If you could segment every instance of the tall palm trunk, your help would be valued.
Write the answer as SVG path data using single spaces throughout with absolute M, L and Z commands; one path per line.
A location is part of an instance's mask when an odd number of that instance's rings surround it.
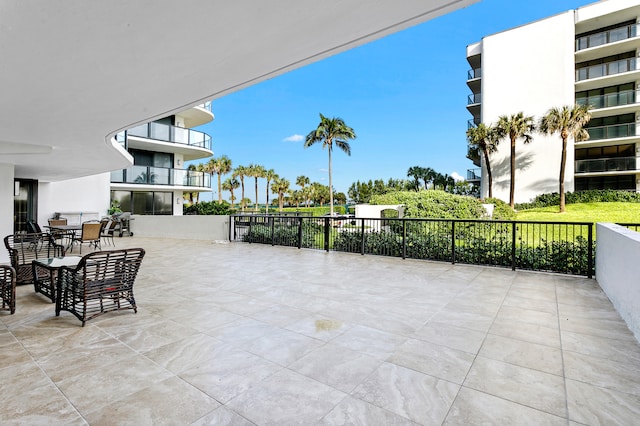
M 566 154 L 567 148 L 567 139 L 568 135 L 563 131 L 562 133 L 561 131 L 562 143 L 561 162 L 560 166 L 559 185 L 559 193 L 560 197 L 559 206 L 559 212 L 561 213 L 565 212 L 565 187 L 564 183 L 565 179 Z
M 334 210 L 333 203 L 332 179 L 332 157 L 331 159 L 332 146 L 329 142 L 328 147 L 329 162 L 328 169 L 329 184 L 330 206 L 330 216 L 333 217 Z
M 241 184 L 241 210 L 244 214 L 245 210 L 245 202 L 244 204 L 245 194 L 244 177 L 242 176 L 240 176 Z
M 255 212 L 257 213 L 259 209 L 258 206 L 258 179 L 259 178 L 255 177 Z
M 483 155 L 485 160 L 485 164 L 487 172 L 489 189 L 488 190 L 488 197 L 492 199 L 492 173 L 490 165 L 488 150 L 487 151 L 486 145 L 483 149 Z
M 514 196 L 515 186 L 515 179 L 516 157 L 516 138 L 511 136 L 511 152 L 510 165 L 511 169 L 510 174 L 510 207 L 513 209 L 515 206 Z

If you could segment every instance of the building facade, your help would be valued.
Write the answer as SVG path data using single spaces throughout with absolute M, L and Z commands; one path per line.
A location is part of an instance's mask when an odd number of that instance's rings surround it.
M 578 104 L 591 106 L 592 118 L 587 128 L 590 138 L 583 142 L 568 141 L 565 187 L 568 192 L 592 189 L 612 189 L 640 191 L 640 138 L 636 130 L 640 114 L 638 91 L 640 87 L 640 35 L 638 28 L 640 5 L 636 0 L 605 0 L 512 29 L 484 37 L 480 42 L 467 46 L 467 60 L 471 67 L 466 82 L 471 91 L 466 107 L 473 117 L 467 126 L 475 126 L 480 123 L 494 124 L 500 116 L 522 112 L 539 120 L 550 108 Z M 534 132 L 532 143 L 525 145 L 519 140 L 516 150 L 515 202 L 525 202 L 540 194 L 558 191 L 561 146 L 559 134 L 549 136 Z M 510 141 L 502 140 L 490 158 L 493 177 L 493 192 L 495 197 L 508 201 L 510 178 Z M 468 170 L 468 178 L 480 184 L 482 198 L 488 195 L 488 181 L 483 159 L 473 159 L 478 169 Z
M 144 215 L 182 215 L 184 195 L 211 191 L 211 177 L 209 173 L 187 169 L 185 162 L 207 158 L 213 155 L 211 137 L 205 133 L 191 129 L 214 120 L 211 105 L 211 101 L 179 113 L 129 129 L 116 135 L 116 139 L 133 158 L 133 165 L 125 169 L 110 172 L 110 201 L 119 206 L 121 210 Z

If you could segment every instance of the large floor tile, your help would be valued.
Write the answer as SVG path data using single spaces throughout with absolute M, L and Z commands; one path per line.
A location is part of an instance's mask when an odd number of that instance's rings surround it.
M 376 357 L 384 359 L 393 353 L 400 345 L 406 341 L 405 337 L 400 336 L 364 326 L 354 326 L 339 336 L 332 340 L 333 343 Z
M 353 396 L 412 420 L 421 424 L 440 424 L 445 417 L 460 387 L 459 385 L 443 380 L 406 368 L 389 363 L 384 363 L 366 380 L 352 392 Z
M 318 425 L 328 426 L 341 425 L 356 425 L 360 426 L 377 425 L 400 426 L 417 426 L 418 424 L 404 417 L 364 401 L 348 396 L 320 421 Z
M 485 340 L 479 353 L 480 356 L 544 372 L 562 376 L 563 372 L 562 357 L 562 352 L 560 349 L 523 341 L 489 334 Z
M 343 393 L 309 378 L 288 370 L 282 370 L 257 384 L 228 403 L 229 407 L 254 423 L 262 425 L 307 424 L 313 424 L 319 421 L 335 407 L 347 395 Z
M 414 337 L 418 339 L 466 352 L 473 354 L 477 353 L 487 333 L 485 333 L 465 328 L 459 327 L 449 324 L 430 321 L 424 326 L 419 329 L 414 333 Z
M 572 379 L 604 388 L 615 390 L 640 396 L 640 366 L 632 361 L 628 362 L 620 362 L 598 358 L 569 351 L 563 351 L 566 377 Z
M 603 388 L 580 382 L 568 379 L 567 382 L 567 395 L 570 419 L 584 424 L 615 425 L 636 424 L 640 418 L 640 396 Z

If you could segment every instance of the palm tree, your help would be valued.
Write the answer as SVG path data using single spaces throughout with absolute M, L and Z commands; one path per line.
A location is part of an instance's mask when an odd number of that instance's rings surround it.
M 218 203 L 221 204 L 222 202 L 222 195 L 221 176 L 228 173 L 232 170 L 232 161 L 227 155 L 223 155 L 217 158 L 212 158 L 207 164 L 209 170 L 213 173 L 217 174 L 218 188 Z
M 301 175 L 296 177 L 296 185 L 300 186 L 303 189 L 306 187 L 304 186 L 310 184 L 310 180 L 307 176 Z
M 275 173 L 274 169 L 265 170 L 264 175 L 263 177 L 266 179 L 266 213 L 268 213 L 269 199 L 270 182 L 274 179 L 278 177 L 279 176 Z
M 435 189 L 435 181 L 438 176 L 438 173 L 433 169 L 429 167 L 423 169 L 423 174 L 422 178 L 424 182 L 425 189 L 428 189 L 428 183 L 431 182 L 433 183 L 432 189 Z
M 334 144 L 344 152 L 350 156 L 351 152 L 348 140 L 356 139 L 356 134 L 352 128 L 346 125 L 344 121 L 340 118 L 328 118 L 320 114 L 320 122 L 315 130 L 311 131 L 306 137 L 304 145 L 305 149 L 319 142 L 322 142 L 322 147 L 328 149 L 328 168 L 330 204 L 330 213 L 333 217 L 333 207 L 332 164 L 331 157 Z
M 567 138 L 572 137 L 576 141 L 584 141 L 589 138 L 589 134 L 583 127 L 587 125 L 591 118 L 588 105 L 566 105 L 560 108 L 551 108 L 541 119 L 538 126 L 540 132 L 550 135 L 559 131 L 562 142 L 562 146 L 559 179 L 559 193 L 560 197 L 559 206 L 559 212 L 565 212 L 565 191 L 564 187 L 566 160 Z
M 255 181 L 255 205 L 254 207 L 256 213 L 259 209 L 258 196 L 258 179 L 264 177 L 265 173 L 265 169 L 262 165 L 250 164 L 248 167 L 247 175 L 253 177 Z
M 484 123 L 479 123 L 477 127 L 468 129 L 466 133 L 470 151 L 481 151 L 484 159 L 488 183 L 488 197 L 493 198 L 492 187 L 492 172 L 490 163 L 489 154 L 496 152 L 499 140 L 493 127 L 485 125 Z
M 424 168 L 419 166 L 414 166 L 409 168 L 407 172 L 407 176 L 413 178 L 413 183 L 416 191 L 419 191 L 420 187 L 420 180 L 424 174 Z
M 523 112 L 518 113 L 510 116 L 500 116 L 495 127 L 496 137 L 500 139 L 508 136 L 511 142 L 510 165 L 510 204 L 511 208 L 515 208 L 515 198 L 514 196 L 515 190 L 516 151 L 515 150 L 517 138 L 524 138 L 524 144 L 528 143 L 532 141 L 531 133 L 535 131 L 535 126 L 533 116 L 525 116 Z
M 244 214 L 246 203 L 244 202 L 245 198 L 245 194 L 244 177 L 249 176 L 248 167 L 244 166 L 237 166 L 234 170 L 233 175 L 232 173 L 232 178 L 237 178 L 240 180 L 241 190 L 241 210 Z
M 287 179 L 281 178 L 276 176 L 271 186 L 271 191 L 278 194 L 278 201 L 279 211 L 282 212 L 284 204 L 284 196 L 289 190 L 290 183 Z
M 234 202 L 236 198 L 234 195 L 234 190 L 238 188 L 240 185 L 239 181 L 235 178 L 231 177 L 233 178 L 227 178 L 222 184 L 222 188 L 230 192 L 231 207 L 233 210 L 234 206 Z

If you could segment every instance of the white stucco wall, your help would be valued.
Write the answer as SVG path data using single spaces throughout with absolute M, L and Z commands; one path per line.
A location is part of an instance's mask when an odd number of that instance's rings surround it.
M 40 182 L 38 189 L 38 224 L 46 224 L 48 219 L 52 217 L 55 212 L 85 212 L 95 214 L 99 217 L 107 215 L 110 202 L 110 173 L 103 173 L 96 175 L 57 182 Z
M 13 233 L 14 213 L 14 188 L 13 184 L 14 180 L 14 166 L 9 164 L 0 164 L 0 182 L 4 182 L 0 187 L 0 239 L 3 239 L 5 236 Z M 2 242 L 0 244 L 0 263 L 5 263 L 9 262 L 8 254 Z
M 596 279 L 630 329 L 634 334 L 637 340 L 640 341 L 640 261 L 640 234 L 618 225 L 607 223 L 597 223 L 596 228 L 597 235 L 596 256 Z
M 130 224 L 131 231 L 134 235 L 133 238 L 139 237 L 148 237 L 218 241 L 228 241 L 229 231 L 229 216 L 215 215 L 208 215 L 204 216 L 196 215 L 172 216 L 132 215 L 133 220 Z
M 551 108 L 574 103 L 574 51 L 575 35 L 573 10 L 568 12 L 483 38 L 482 43 L 482 122 L 493 125 L 501 115 L 510 115 L 520 112 L 538 119 Z M 558 191 L 558 184 L 561 143 L 558 135 L 548 137 L 535 133 L 532 144 L 524 145 L 521 139 L 516 144 L 516 157 L 517 161 L 515 198 L 516 202 L 525 202 L 542 193 Z M 498 151 L 491 156 L 494 196 L 508 202 L 510 179 L 510 141 L 506 138 L 500 142 Z M 574 191 L 574 144 L 569 142 L 567 151 L 565 191 Z M 483 188 L 483 196 L 487 196 L 488 188 Z
M 363 204 L 359 204 L 355 206 L 355 218 L 381 218 L 381 212 L 384 210 L 397 210 L 399 214 L 398 218 L 402 218 L 404 215 L 404 205 L 377 205 Z

